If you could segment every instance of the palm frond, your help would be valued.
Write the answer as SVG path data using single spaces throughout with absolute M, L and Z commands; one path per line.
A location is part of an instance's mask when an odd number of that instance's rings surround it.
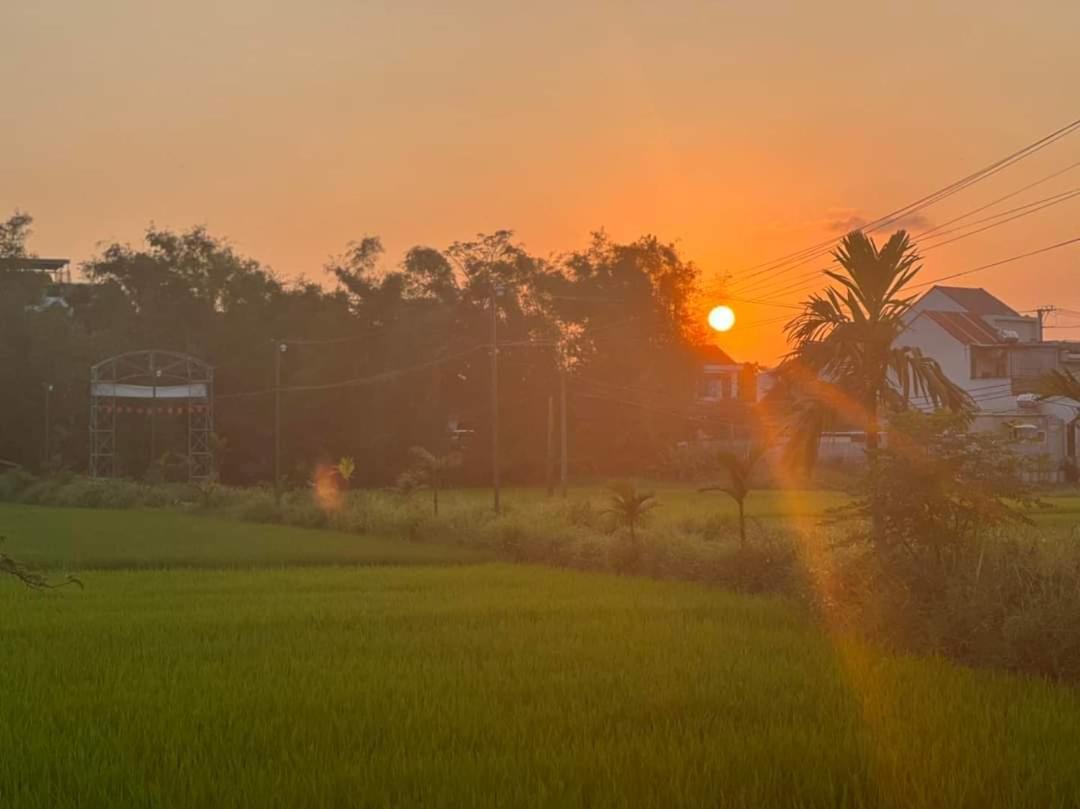
M 1038 379 L 1036 385 L 1036 391 L 1041 399 L 1054 398 L 1058 397 L 1070 399 L 1080 402 L 1080 378 L 1067 369 L 1055 369 Z
M 904 407 L 913 398 L 921 398 L 935 408 L 943 408 L 956 412 L 968 412 L 974 408 L 974 403 L 969 394 L 948 378 L 936 360 L 926 356 L 916 347 L 898 347 L 890 350 L 888 358 L 888 367 L 893 382 L 888 388 L 901 395 Z

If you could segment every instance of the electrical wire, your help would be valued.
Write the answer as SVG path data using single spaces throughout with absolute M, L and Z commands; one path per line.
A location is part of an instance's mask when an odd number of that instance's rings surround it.
M 862 230 L 872 233 L 928 207 L 973 185 L 1038 152 L 1080 128 L 1080 119 L 1077 119 L 987 166 L 930 194 L 863 225 Z M 734 291 L 747 292 L 746 283 L 766 273 L 777 271 L 777 275 L 785 274 L 827 253 L 838 242 L 839 238 L 832 238 L 763 263 L 749 267 L 742 271 L 749 272 L 735 283 Z M 1031 184 L 1037 185 L 1049 177 Z
M 1028 252 L 959 272 L 953 273 L 911 286 L 907 289 L 918 289 L 934 285 L 943 281 L 950 280 L 976 273 L 1044 253 L 1080 242 L 1080 236 L 1063 241 Z
M 323 391 L 368 385 L 386 381 L 415 372 L 454 361 L 480 350 L 490 348 L 485 343 L 455 354 L 430 360 L 401 368 L 385 371 L 369 376 L 329 383 L 306 385 L 283 386 L 279 388 L 267 388 L 259 390 L 215 395 L 215 399 L 227 399 L 259 396 L 275 393 Z
M 1079 237 L 1055 244 L 1049 245 L 1040 249 L 977 267 L 944 276 L 925 282 L 912 285 L 907 289 L 917 289 L 932 285 L 941 281 L 971 274 L 1053 250 L 1080 241 Z M 798 282 L 790 287 L 776 291 L 771 297 L 776 298 L 798 291 L 808 289 L 815 284 Z M 781 305 L 768 299 L 761 299 L 754 302 L 760 305 Z M 791 308 L 802 309 L 796 306 Z
M 964 230 L 975 225 L 990 222 L 983 227 L 961 233 L 953 238 L 931 243 L 927 246 L 920 248 L 920 252 L 928 252 L 940 247 L 992 229 L 1073 199 L 1080 195 L 1080 186 L 1062 193 L 1031 202 L 967 224 L 959 227 L 941 231 L 936 234 L 938 237 Z M 823 270 L 816 270 L 800 275 L 798 279 L 781 288 L 765 288 L 760 291 L 764 300 L 773 300 L 791 293 L 808 289 L 816 284 L 816 279 L 822 275 Z

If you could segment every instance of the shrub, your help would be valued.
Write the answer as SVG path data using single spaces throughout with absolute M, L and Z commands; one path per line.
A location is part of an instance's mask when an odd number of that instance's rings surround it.
M 31 473 L 21 467 L 16 467 L 0 473 L 0 501 L 10 501 L 19 499 L 22 494 L 36 479 Z

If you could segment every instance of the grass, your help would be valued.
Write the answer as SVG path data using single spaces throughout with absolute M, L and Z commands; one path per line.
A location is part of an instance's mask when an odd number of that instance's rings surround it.
M 653 492 L 662 506 L 654 514 L 660 525 L 680 520 L 690 516 L 699 517 L 706 513 L 734 518 L 737 514 L 734 500 L 721 492 L 701 493 L 696 485 L 677 483 L 654 483 L 645 481 L 638 484 L 640 490 Z M 830 508 L 845 504 L 849 498 L 843 492 L 824 490 L 798 490 L 761 489 L 751 492 L 747 499 L 747 513 L 761 519 L 808 517 L 820 517 Z M 510 510 L 523 509 L 551 502 L 543 488 L 533 487 L 512 487 L 503 491 L 503 505 Z M 442 503 L 445 509 L 491 505 L 491 489 L 467 489 L 453 489 L 443 494 Z M 611 494 L 605 486 L 575 486 L 568 491 L 568 498 L 572 501 L 590 500 L 598 504 L 607 502 Z M 420 499 L 426 495 L 421 493 L 415 496 Z M 561 499 L 556 494 L 554 501 Z
M 0 672 L 0 804 L 7 809 L 33 807 L 518 806 L 1063 807 L 1080 805 L 1080 694 L 1032 680 L 961 669 L 943 662 L 896 657 L 825 636 L 779 600 L 735 596 L 693 585 L 491 564 L 480 566 L 94 572 L 85 591 L 31 592 L 0 580 Z
M 109 568 L 214 567 L 282 566 L 286 565 L 429 564 L 456 562 L 475 562 L 485 558 L 480 552 L 439 544 L 412 543 L 406 540 L 273 525 L 261 525 L 161 510 L 107 510 L 42 507 L 2 504 L 0 508 L 0 536 L 8 537 L 1 550 L 29 565 L 72 571 Z

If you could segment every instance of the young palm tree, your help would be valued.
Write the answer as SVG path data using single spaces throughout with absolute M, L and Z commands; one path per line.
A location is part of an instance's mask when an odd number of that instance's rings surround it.
M 880 249 L 872 238 L 857 230 L 845 236 L 833 255 L 840 269 L 824 272 L 836 284 L 804 301 L 803 311 L 785 326 L 793 349 L 780 367 L 800 398 L 790 451 L 805 466 L 814 462 L 821 432 L 837 415 L 864 427 L 869 450 L 878 448 L 882 409 L 907 409 L 911 397 L 920 397 L 934 407 L 966 412 L 971 406 L 970 396 L 946 377 L 937 362 L 916 349 L 894 345 L 905 326 L 904 317 L 916 297 L 908 291 L 920 268 L 920 258 L 906 231 L 897 231 Z
M 442 455 L 436 455 L 425 448 L 420 446 L 414 446 L 409 450 L 414 460 L 414 468 L 411 473 L 405 476 L 412 488 L 426 487 L 430 488 L 432 495 L 433 512 L 436 517 L 439 513 L 439 494 L 448 472 L 460 465 L 461 459 L 459 455 L 453 452 Z
M 652 492 L 640 492 L 633 483 L 622 481 L 611 484 L 608 488 L 611 495 L 609 507 L 601 513 L 613 515 L 618 523 L 628 528 L 631 542 L 636 544 L 636 528 L 642 523 L 649 512 L 659 505 Z
M 745 500 L 751 490 L 751 480 L 754 467 L 768 449 L 762 445 L 754 445 L 749 448 L 745 454 L 741 455 L 726 451 L 719 452 L 716 457 L 717 463 L 727 474 L 729 481 L 727 485 L 713 485 L 700 488 L 699 492 L 720 491 L 725 492 L 736 501 L 738 509 L 740 544 L 742 548 L 746 548 Z

